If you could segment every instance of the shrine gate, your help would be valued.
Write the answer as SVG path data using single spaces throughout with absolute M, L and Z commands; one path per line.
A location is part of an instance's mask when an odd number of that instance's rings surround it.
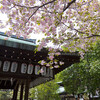
M 61 68 L 55 68 L 51 69 L 48 67 L 43 65 L 43 66 L 38 63 L 41 60 L 49 61 L 47 59 L 48 55 L 48 51 L 45 49 L 40 50 L 42 51 L 35 52 L 36 46 L 37 46 L 35 42 L 37 41 L 34 39 L 23 39 L 22 37 L 18 38 L 17 37 L 12 35 L 11 37 L 7 37 L 7 35 L 2 32 L 0 32 L 0 89 L 13 89 L 13 95 L 12 100 L 17 100 L 18 89 L 20 88 L 20 100 L 23 100 L 23 94 L 24 96 L 24 100 L 28 100 L 29 87 L 30 88 L 34 87 L 42 83 L 44 83 L 53 79 L 54 79 L 54 75 L 58 73 L 66 68 L 72 64 L 76 62 L 79 62 L 80 56 L 79 57 L 78 53 L 66 53 L 62 52 L 61 55 L 54 57 L 59 61 L 61 61 L 65 63 L 59 67 Z M 44 71 L 43 73 L 39 73 L 39 71 L 42 67 Z M 55 65 L 54 63 L 53 65 Z M 25 89 L 25 93 L 24 91 Z M 58 63 L 59 65 L 59 62 Z

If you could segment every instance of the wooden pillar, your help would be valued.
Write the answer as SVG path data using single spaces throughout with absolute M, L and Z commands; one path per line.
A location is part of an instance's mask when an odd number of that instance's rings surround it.
M 20 100 L 23 100 L 23 96 L 24 84 L 21 84 L 20 91 Z
M 28 78 L 25 83 L 26 83 L 25 86 L 25 93 L 24 100 L 28 100 L 29 88 L 30 82 Z
M 17 100 L 17 96 L 18 92 L 19 84 L 17 84 L 13 92 L 13 99 L 11 100 Z

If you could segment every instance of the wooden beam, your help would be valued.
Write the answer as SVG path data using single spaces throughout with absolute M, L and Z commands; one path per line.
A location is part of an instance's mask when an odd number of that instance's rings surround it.
M 19 84 L 17 84 L 13 92 L 13 99 L 11 100 L 17 100 L 17 96 L 18 92 Z
M 30 81 L 29 79 L 26 79 L 26 80 L 25 84 L 26 82 L 25 87 L 25 91 L 24 100 L 28 100 L 29 89 Z
M 20 92 L 20 100 L 23 100 L 23 96 L 24 84 L 22 82 L 20 89 L 21 89 Z

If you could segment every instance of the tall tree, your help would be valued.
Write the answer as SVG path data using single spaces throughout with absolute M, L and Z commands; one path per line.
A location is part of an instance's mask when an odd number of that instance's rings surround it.
M 80 63 L 73 64 L 73 65 L 62 72 L 60 77 L 61 77 L 67 93 L 72 94 L 74 94 L 87 93 L 95 95 L 96 91 L 99 91 L 100 93 L 100 42 L 98 42 L 91 47 L 93 48 L 90 48 L 88 52 L 85 54 L 84 59 L 81 60 Z
M 60 100 L 60 98 L 58 94 L 57 95 L 57 90 L 59 87 L 56 82 L 55 80 L 48 82 L 44 84 L 38 85 L 40 86 L 35 87 L 30 90 L 30 98 L 38 100 Z

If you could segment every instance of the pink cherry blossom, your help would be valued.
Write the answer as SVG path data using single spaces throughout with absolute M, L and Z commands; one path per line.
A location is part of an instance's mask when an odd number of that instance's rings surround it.
M 59 65 L 54 65 L 54 68 L 59 68 Z
M 50 55 L 49 58 L 51 60 L 53 60 L 54 56 L 52 55 Z
M 65 63 L 61 61 L 59 62 L 61 66 L 62 65 Z
M 59 55 L 57 51 L 57 50 L 53 50 L 57 47 L 58 51 L 64 46 L 69 50 L 67 51 L 74 52 L 79 48 L 78 50 L 82 50 L 80 54 L 83 55 L 83 50 L 86 51 L 88 50 L 88 46 L 85 45 L 91 45 L 100 39 L 100 24 L 99 20 L 100 16 L 100 4 L 99 0 L 84 0 L 84 2 L 81 0 L 39 0 L 38 2 L 35 0 L 24 0 L 24 3 L 23 0 L 3 0 L 0 2 L 1 4 L 0 11 L 3 13 L 7 14 L 8 18 L 8 20 L 5 25 L 2 20 L 0 23 L 0 27 L 4 27 L 8 25 L 11 27 L 9 31 L 8 33 L 7 31 L 8 36 L 9 36 L 14 33 L 15 33 L 17 37 L 24 36 L 24 38 L 28 38 L 30 35 L 34 33 L 37 34 L 41 33 L 46 36 L 42 40 L 41 38 L 40 43 L 37 49 L 38 50 L 40 51 L 43 47 L 47 47 L 49 42 L 53 44 L 53 47 L 51 47 L 50 46 L 49 51 L 54 53 L 55 55 Z M 53 59 L 53 55 L 49 56 L 52 61 Z M 73 2 L 70 6 L 71 1 L 73 1 Z
M 56 52 L 55 55 L 57 55 L 57 56 L 61 54 L 60 52 Z
M 50 67 L 50 64 L 48 63 L 45 65 L 48 67 Z
M 45 72 L 44 71 L 41 67 L 40 72 L 41 73 Z
M 43 59 L 41 62 L 41 65 L 44 65 L 46 63 Z
M 57 64 L 56 60 L 54 63 Z

